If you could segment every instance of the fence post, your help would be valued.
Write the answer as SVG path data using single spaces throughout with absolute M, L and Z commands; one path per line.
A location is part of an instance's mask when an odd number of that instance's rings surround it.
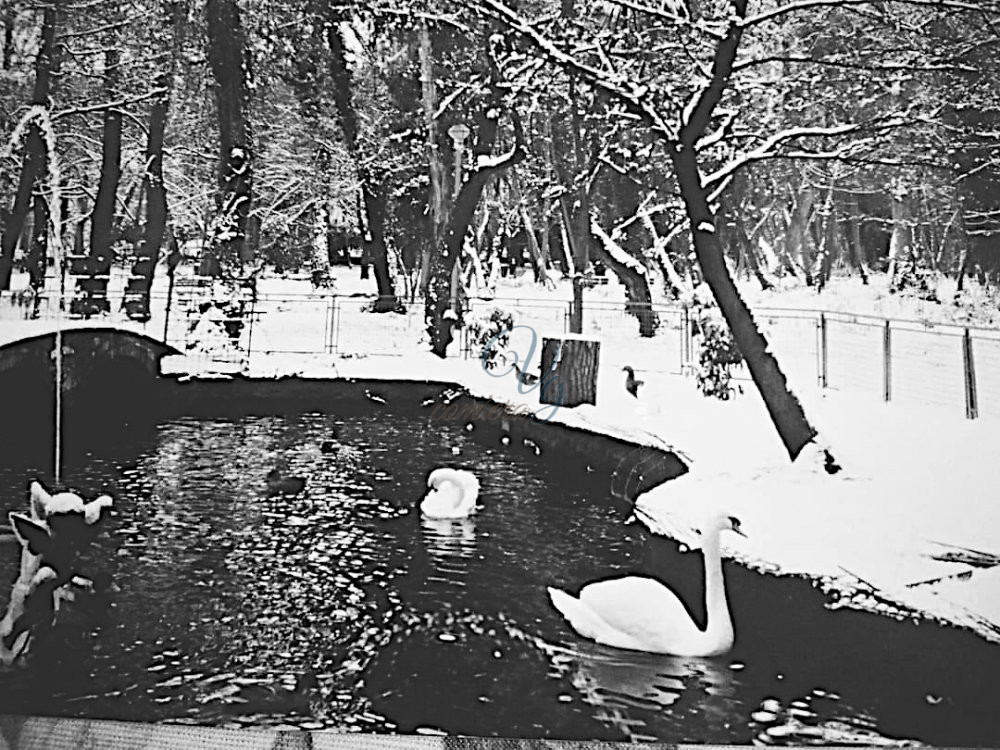
M 341 308 L 339 302 L 339 297 L 335 297 L 334 302 L 332 323 L 331 353 L 339 352 L 339 331 L 341 312 Z
M 679 370 L 681 374 L 685 374 L 686 357 L 687 319 L 687 308 L 685 304 L 681 311 L 679 330 Z
M 256 307 L 256 292 L 255 290 L 251 303 L 249 317 L 247 340 L 246 363 L 246 367 L 249 371 L 251 361 L 252 343 L 252 339 Z M 243 314 L 241 311 L 241 318 Z
M 978 419 L 978 400 L 972 341 L 969 329 L 965 328 L 963 339 L 963 364 L 965 387 L 966 415 L 968 419 Z
M 886 402 L 890 401 L 891 395 L 891 337 L 890 320 L 885 321 L 883 336 L 883 395 Z
M 828 387 L 828 355 L 827 332 L 827 320 L 824 313 L 820 312 L 820 319 L 820 386 L 824 389 Z
M 687 374 L 691 374 L 693 367 L 693 358 L 694 354 L 693 349 L 693 327 L 694 323 L 691 316 L 690 309 L 685 305 L 684 312 L 685 318 L 683 335 L 684 359 L 682 370 Z

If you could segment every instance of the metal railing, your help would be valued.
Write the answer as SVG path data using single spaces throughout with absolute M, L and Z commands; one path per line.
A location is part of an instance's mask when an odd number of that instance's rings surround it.
M 823 388 L 870 394 L 894 403 L 928 405 L 963 411 L 970 419 L 986 415 L 1000 418 L 1000 330 L 804 309 L 755 308 L 753 316 L 792 383 L 814 383 Z M 29 318 L 51 321 L 58 316 L 65 325 L 113 324 L 144 332 L 190 354 L 246 366 L 255 355 L 276 353 L 350 356 L 397 355 L 428 350 L 423 303 L 419 300 L 400 313 L 371 313 L 371 298 L 328 295 L 260 295 L 254 300 L 215 300 L 205 288 L 183 284 L 175 289 L 168 319 L 165 293 L 153 293 L 149 321 L 129 320 L 119 300 L 112 295 L 110 312 L 87 320 L 61 310 L 56 296 L 44 296 L 36 302 L 7 294 L 0 298 L 0 322 L 12 336 L 30 335 Z M 620 361 L 650 375 L 695 372 L 699 352 L 693 318 L 686 307 L 670 305 L 650 305 L 659 322 L 653 337 L 639 337 L 639 319 L 620 302 L 594 301 L 583 304 L 583 334 L 600 339 L 603 360 Z M 530 326 L 539 337 L 569 333 L 572 302 L 557 300 L 496 297 L 466 299 L 468 316 L 485 315 L 494 307 L 510 313 L 517 325 Z M 465 327 L 448 356 L 469 358 L 478 355 Z M 735 376 L 749 377 L 742 367 Z

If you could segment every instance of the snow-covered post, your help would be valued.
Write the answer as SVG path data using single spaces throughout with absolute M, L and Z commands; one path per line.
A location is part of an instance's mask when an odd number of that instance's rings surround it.
M 965 328 L 963 339 L 963 364 L 965 391 L 966 415 L 968 419 L 978 419 L 978 398 L 974 362 L 972 341 L 969 329 Z
M 889 402 L 891 397 L 891 334 L 890 321 L 886 319 L 883 330 L 883 394 L 885 402 Z

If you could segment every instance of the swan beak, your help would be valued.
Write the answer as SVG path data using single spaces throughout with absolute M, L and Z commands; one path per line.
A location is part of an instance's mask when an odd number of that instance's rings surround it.
M 741 528 L 737 527 L 732 529 L 734 532 L 744 538 L 748 538 L 747 534 L 741 529 Z

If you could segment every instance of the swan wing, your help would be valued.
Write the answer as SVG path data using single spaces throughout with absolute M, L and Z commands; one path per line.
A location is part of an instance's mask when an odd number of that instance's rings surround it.
M 702 632 L 695 623 L 687 609 L 675 593 L 662 583 L 654 579 L 640 576 L 628 576 L 588 584 L 581 590 L 579 600 L 613 629 L 640 644 L 643 650 L 667 653 L 683 654 L 692 639 L 697 639 Z
M 467 515 L 470 511 L 465 508 L 463 501 L 464 495 L 461 488 L 447 481 L 440 486 L 430 490 L 421 503 L 421 511 L 430 518 L 452 518 Z
M 606 645 L 630 649 L 641 649 L 641 645 L 633 641 L 630 637 L 614 628 L 605 621 L 585 603 L 561 590 L 549 587 L 548 592 L 553 605 L 567 621 L 576 633 L 584 637 Z

